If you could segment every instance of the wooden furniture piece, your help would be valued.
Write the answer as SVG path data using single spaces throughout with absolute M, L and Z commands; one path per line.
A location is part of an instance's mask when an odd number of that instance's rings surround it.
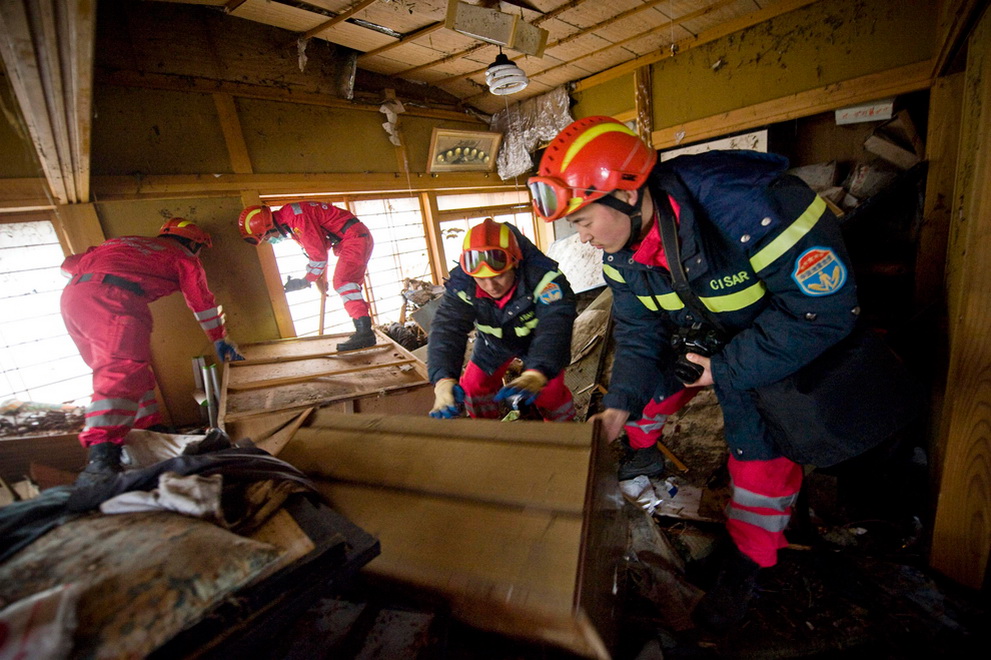
M 367 572 L 444 596 L 457 617 L 476 627 L 526 639 L 552 643 L 587 657 L 607 658 L 613 642 L 613 587 L 616 567 L 625 548 L 627 527 L 618 493 L 613 455 L 592 424 L 455 419 L 440 420 L 422 416 L 349 415 L 317 410 L 307 426 L 298 430 L 279 456 L 313 478 L 333 508 L 380 538 L 383 554 L 366 567 Z
M 220 404 L 219 424 L 223 429 L 230 422 L 276 413 L 299 412 L 330 403 L 429 385 L 424 363 L 382 333 L 376 331 L 378 342 L 375 346 L 353 351 L 338 352 L 335 345 L 348 337 L 344 334 L 277 340 L 241 346 L 240 350 L 246 360 L 225 363 Z

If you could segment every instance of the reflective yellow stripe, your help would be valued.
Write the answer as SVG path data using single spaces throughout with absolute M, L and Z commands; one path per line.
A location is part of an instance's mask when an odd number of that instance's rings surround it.
M 543 291 L 544 287 L 561 274 L 561 271 L 547 272 L 538 283 L 535 288 L 533 298 L 535 302 L 539 300 L 540 293 Z
M 457 293 L 458 297 L 468 304 L 473 305 L 472 301 L 466 292 L 459 290 Z
M 812 229 L 827 208 L 825 201 L 817 195 L 815 199 L 809 206 L 794 222 L 765 247 L 755 254 L 750 260 L 751 265 L 755 273 L 758 273 L 784 254 L 796 244 Z
M 475 326 L 477 330 L 484 333 L 489 334 L 497 338 L 502 338 L 503 334 L 502 329 L 476 323 Z
M 622 283 L 625 283 L 626 281 L 620 272 L 615 268 L 609 265 L 603 264 L 603 270 L 604 274 L 615 281 Z
M 535 318 L 530 321 L 526 322 L 522 328 L 518 326 L 514 327 L 515 333 L 518 337 L 522 337 L 527 335 L 531 333 L 533 329 L 538 325 L 539 319 Z
M 716 313 L 737 311 L 746 307 L 762 299 L 766 292 L 766 288 L 763 282 L 758 282 L 743 290 L 728 295 L 708 297 L 700 297 L 700 299 L 709 310 Z

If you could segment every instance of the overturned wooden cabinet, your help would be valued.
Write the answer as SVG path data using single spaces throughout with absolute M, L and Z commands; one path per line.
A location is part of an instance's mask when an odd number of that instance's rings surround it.
M 607 658 L 613 641 L 615 571 L 625 546 L 626 532 L 611 455 L 591 424 L 432 419 L 426 416 L 353 415 L 316 411 L 310 424 L 297 432 L 279 456 L 312 476 L 335 509 L 380 539 L 382 554 L 365 568 L 370 573 L 444 595 L 456 615 L 471 625 L 513 636 L 555 644 L 586 657 Z

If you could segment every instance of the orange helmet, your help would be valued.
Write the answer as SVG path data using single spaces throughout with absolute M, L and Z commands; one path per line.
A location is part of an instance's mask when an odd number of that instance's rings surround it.
M 257 245 L 264 241 L 266 234 L 276 227 L 271 209 L 265 205 L 254 205 L 244 208 L 238 219 L 238 226 L 243 240 L 250 244 Z
M 163 224 L 159 231 L 158 236 L 176 236 L 188 239 L 196 243 L 199 243 L 207 247 L 212 247 L 212 239 L 210 235 L 191 221 L 180 217 L 173 217 Z
M 464 238 L 463 249 L 460 259 L 460 264 L 465 273 L 473 277 L 484 278 L 495 277 L 512 269 L 523 258 L 517 239 L 507 224 L 495 222 L 492 218 L 486 218 L 483 222 L 470 228 Z
M 594 116 L 575 121 L 560 132 L 548 146 L 541 159 L 537 176 L 528 179 L 535 211 L 544 220 L 550 222 L 568 215 L 616 190 L 637 190 L 643 185 L 657 161 L 657 153 L 624 124 L 610 117 Z

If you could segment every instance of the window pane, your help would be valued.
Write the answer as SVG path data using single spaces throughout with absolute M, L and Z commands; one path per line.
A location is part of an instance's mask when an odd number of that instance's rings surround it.
M 64 325 L 59 308 L 61 292 L 67 282 L 60 269 L 64 256 L 52 223 L 45 221 L 0 224 L 0 306 L 4 311 L 0 323 L 0 402 L 10 399 L 48 403 L 72 402 L 78 405 L 87 405 L 92 389 L 91 372 L 82 360 Z
M 431 280 L 431 273 L 419 202 L 415 196 L 390 198 L 368 199 L 353 202 L 350 207 L 359 220 L 369 228 L 375 244 L 364 282 L 364 294 L 372 307 L 374 323 L 379 325 L 398 321 L 404 301 L 401 294 L 407 278 Z M 297 336 L 315 335 L 319 327 L 320 296 L 314 287 L 286 294 Z M 304 277 L 307 260 L 300 246 L 292 240 L 284 240 L 274 246 L 276 261 L 284 283 L 287 275 L 297 278 Z M 351 333 L 354 328 L 339 296 L 334 293 L 332 287 L 326 302 L 325 334 Z M 332 282 L 336 258 L 331 254 L 328 265 L 328 278 Z

